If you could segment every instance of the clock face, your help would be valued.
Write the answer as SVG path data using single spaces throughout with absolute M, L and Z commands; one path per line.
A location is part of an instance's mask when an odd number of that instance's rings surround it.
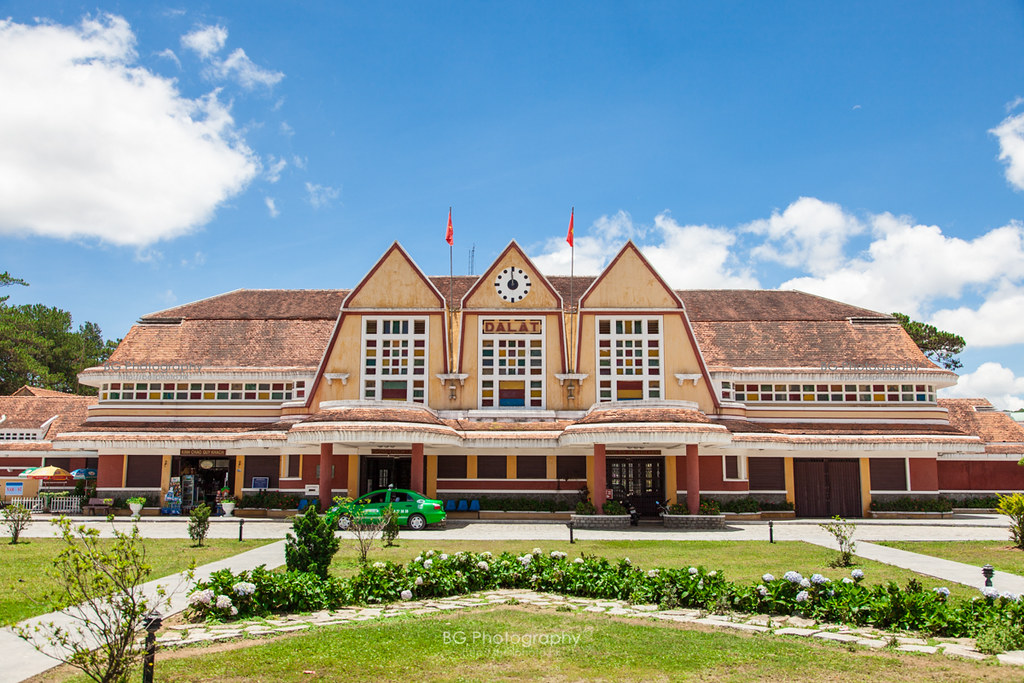
M 502 299 L 511 303 L 515 303 L 520 301 L 528 295 L 531 287 L 531 282 L 529 276 L 521 269 L 513 267 L 507 267 L 498 274 L 495 280 L 494 285 L 497 293 Z

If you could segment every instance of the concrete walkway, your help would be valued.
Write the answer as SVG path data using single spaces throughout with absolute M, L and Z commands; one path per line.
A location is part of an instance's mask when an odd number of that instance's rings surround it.
M 58 665 L 58 661 L 40 652 L 30 644 L 16 635 L 12 628 L 0 628 L 0 650 L 3 654 L 4 664 L 0 671 L 0 683 L 16 683 L 44 672 Z M 280 541 L 196 568 L 194 575 L 195 580 L 206 580 L 215 571 L 226 569 L 236 572 L 252 569 L 262 564 L 271 569 L 284 564 L 284 541 Z M 170 604 L 160 609 L 161 614 L 165 617 L 181 612 L 187 605 L 188 582 L 184 574 L 175 574 L 143 584 L 143 591 L 153 605 L 157 599 L 157 586 L 163 586 L 170 599 Z M 55 612 L 20 622 L 19 626 L 28 629 L 52 622 L 65 628 L 76 628 L 81 624 L 66 612 Z

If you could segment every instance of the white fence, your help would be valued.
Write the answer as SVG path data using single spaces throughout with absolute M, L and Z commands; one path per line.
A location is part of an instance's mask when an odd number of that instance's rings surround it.
M 12 498 L 11 503 L 21 505 L 33 512 L 40 513 L 48 511 L 55 514 L 80 514 L 83 497 L 78 496 L 51 497 L 43 497 L 27 498 L 21 497 Z

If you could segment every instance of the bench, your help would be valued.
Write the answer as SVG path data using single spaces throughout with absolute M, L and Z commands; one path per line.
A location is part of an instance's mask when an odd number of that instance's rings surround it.
M 88 515 L 95 515 L 98 511 L 105 516 L 113 513 L 113 505 L 107 505 L 102 498 L 90 498 L 88 504 L 81 506 L 82 513 Z

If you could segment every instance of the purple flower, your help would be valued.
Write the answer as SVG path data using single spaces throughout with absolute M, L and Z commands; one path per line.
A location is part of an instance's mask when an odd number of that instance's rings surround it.
M 400 595 L 402 600 L 408 601 L 412 599 L 413 595 L 411 590 L 406 589 L 402 591 Z
M 772 574 L 768 573 L 766 573 L 762 576 L 762 580 L 767 583 L 771 582 L 775 580 L 775 578 Z
M 796 602 L 801 603 L 806 601 L 810 598 L 808 591 L 804 590 L 798 593 L 795 597 Z
M 767 597 L 769 593 L 768 589 L 763 585 L 758 585 L 756 589 L 758 593 L 761 597 Z
M 817 574 L 813 574 L 810 580 L 812 584 L 820 584 L 827 583 L 828 579 L 821 575 L 816 573 Z
M 787 581 L 794 583 L 800 583 L 803 579 L 802 575 L 795 571 L 790 571 L 786 572 L 783 578 Z
M 937 587 L 933 589 L 940 597 L 947 598 L 950 594 L 950 590 L 946 587 Z
M 864 572 L 860 569 L 854 569 L 851 573 L 852 578 L 856 580 L 860 580 L 864 578 Z

